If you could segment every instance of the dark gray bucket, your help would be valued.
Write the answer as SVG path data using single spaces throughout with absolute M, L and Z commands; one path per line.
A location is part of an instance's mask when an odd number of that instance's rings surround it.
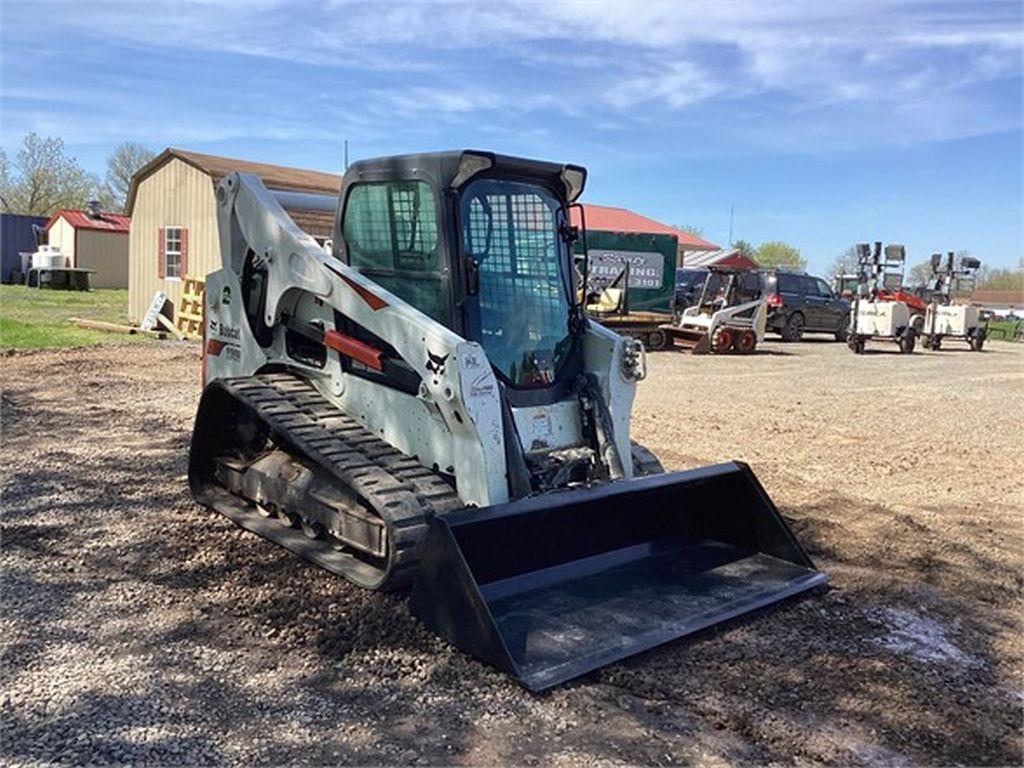
M 468 510 L 433 519 L 422 549 L 420 569 L 410 600 L 412 613 L 456 646 L 516 677 L 525 686 L 537 692 L 621 659 L 824 584 L 827 576 L 815 567 L 748 466 L 735 462 L 526 499 L 479 510 Z

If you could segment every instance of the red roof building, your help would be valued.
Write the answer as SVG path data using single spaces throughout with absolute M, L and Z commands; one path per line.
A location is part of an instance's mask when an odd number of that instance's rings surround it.
M 719 246 L 678 228 L 657 221 L 624 208 L 590 204 L 583 204 L 587 229 L 602 231 L 648 234 L 664 234 L 677 236 L 681 250 L 718 250 Z M 580 226 L 579 209 L 574 207 L 571 211 L 573 225 Z
M 678 239 L 678 248 L 677 267 L 682 265 L 687 254 L 715 251 L 719 251 L 719 246 L 690 233 L 634 212 L 624 208 L 590 204 L 583 204 L 586 227 L 589 231 L 596 231 L 622 233 L 671 235 Z M 573 225 L 580 226 L 579 208 L 573 206 L 571 213 Z
M 85 229 L 101 231 L 128 233 L 131 220 L 129 216 L 110 212 L 98 211 L 95 218 L 91 212 L 73 209 L 60 209 L 52 215 L 46 226 L 47 230 L 54 225 L 57 219 L 63 217 L 74 229 Z
M 100 211 L 97 206 L 87 211 L 72 209 L 62 209 L 53 214 L 46 226 L 49 244 L 57 246 L 68 260 L 68 266 L 93 270 L 89 283 L 95 288 L 128 288 L 128 256 L 130 217 L 115 213 Z

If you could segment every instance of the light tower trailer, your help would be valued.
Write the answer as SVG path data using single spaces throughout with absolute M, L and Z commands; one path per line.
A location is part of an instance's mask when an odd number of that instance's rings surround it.
M 924 324 L 923 316 L 913 314 L 907 303 L 887 298 L 902 289 L 905 248 L 901 245 L 889 244 L 883 250 L 881 242 L 875 242 L 873 250 L 869 244 L 858 244 L 856 248 L 858 259 L 858 283 L 852 306 L 850 331 L 847 344 L 855 354 L 862 354 L 868 340 L 881 340 L 895 342 L 902 353 L 912 353 Z
M 931 256 L 933 298 L 926 310 L 922 342 L 927 349 L 940 350 L 943 339 L 953 339 L 966 341 L 972 351 L 982 351 L 988 331 L 980 318 L 978 308 L 970 305 L 953 304 L 954 296 L 969 294 L 973 291 L 975 280 L 974 274 L 980 266 L 980 261 L 972 257 L 961 257 L 959 268 L 955 268 L 955 254 L 949 251 L 945 258 L 937 252 Z

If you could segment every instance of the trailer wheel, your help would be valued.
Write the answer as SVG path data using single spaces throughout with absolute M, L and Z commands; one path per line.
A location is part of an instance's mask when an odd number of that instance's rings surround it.
M 927 337 L 924 338 L 924 346 L 929 349 L 936 351 L 941 350 L 942 337 L 938 335 Z
M 717 354 L 723 354 L 728 352 L 732 347 L 734 339 L 734 335 L 731 329 L 722 327 L 715 330 L 712 336 L 711 341 L 712 350 Z
M 749 354 L 753 352 L 757 343 L 757 338 L 754 330 L 745 330 L 736 337 L 734 343 L 734 348 L 737 353 L 742 354 Z
M 658 329 L 648 333 L 647 344 L 647 348 L 650 350 L 659 350 L 664 348 L 667 344 L 668 337 L 665 331 Z
M 907 328 L 899 340 L 899 345 L 901 353 L 905 354 L 909 354 L 913 352 L 915 348 L 917 333 L 911 328 Z
M 983 329 L 976 329 L 975 333 L 970 337 L 969 341 L 970 349 L 973 351 L 982 351 L 986 337 L 986 331 Z

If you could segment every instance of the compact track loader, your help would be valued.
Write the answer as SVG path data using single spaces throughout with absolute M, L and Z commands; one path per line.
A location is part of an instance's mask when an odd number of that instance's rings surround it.
M 712 352 L 722 354 L 733 352 L 741 354 L 750 354 L 764 338 L 767 318 L 767 296 L 763 288 L 760 274 L 753 270 L 711 265 L 696 304 L 683 309 L 675 323 L 662 326 L 675 347 L 697 354 Z M 711 279 L 716 274 L 720 279 Z
M 891 244 L 883 248 L 881 242 L 875 242 L 873 250 L 869 244 L 857 244 L 856 249 L 859 269 L 856 288 L 852 301 L 852 309 L 847 344 L 854 353 L 861 354 L 865 351 L 866 341 L 881 340 L 895 342 L 901 353 L 912 353 L 924 326 L 924 316 L 914 311 L 909 304 L 896 298 L 903 294 L 903 272 L 906 254 L 904 246 Z
M 981 320 L 978 308 L 967 304 L 957 304 L 953 302 L 956 295 L 969 296 L 974 288 L 974 273 L 981 265 L 980 261 L 972 257 L 963 257 L 957 269 L 954 252 L 948 252 L 945 258 L 939 253 L 933 253 L 931 259 L 932 277 L 930 283 L 933 298 L 926 308 L 922 342 L 926 349 L 939 350 L 945 338 L 966 341 L 972 351 L 982 351 L 987 333 L 985 323 Z
M 482 152 L 459 151 L 359 161 L 346 172 L 339 200 L 269 191 L 253 176 L 233 174 L 222 179 L 216 191 L 223 267 L 206 279 L 205 383 L 191 443 L 189 478 L 194 497 L 248 529 L 361 586 L 373 589 L 412 587 L 412 613 L 457 646 L 507 671 L 528 688 L 540 690 L 630 655 L 823 584 L 826 576 L 817 571 L 748 467 L 738 462 L 667 474 L 652 454 L 629 440 L 630 413 L 636 385 L 645 375 L 643 347 L 586 319 L 575 282 L 569 210 L 584 187 L 585 169 Z M 328 253 L 291 221 L 283 206 L 335 211 L 333 250 Z

